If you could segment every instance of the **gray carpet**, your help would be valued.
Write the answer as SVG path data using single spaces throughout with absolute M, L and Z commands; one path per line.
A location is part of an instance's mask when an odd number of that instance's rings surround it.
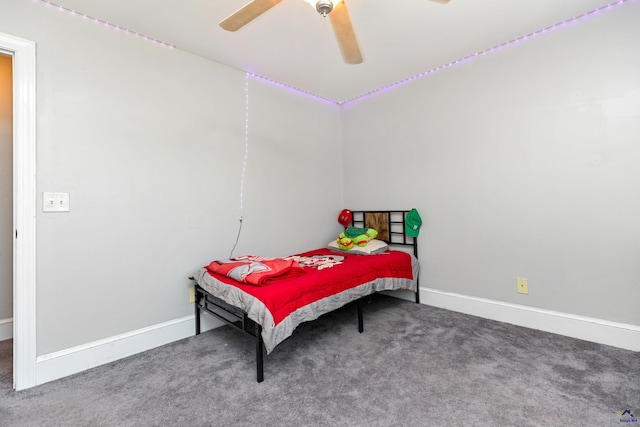
M 620 413 L 627 408 L 640 419 L 640 353 L 632 352 L 474 317 L 376 294 L 365 306 L 365 332 L 358 335 L 355 309 L 352 305 L 299 327 L 293 336 L 278 346 L 265 360 L 265 381 L 258 385 L 255 380 L 254 341 L 227 326 L 19 393 L 10 390 L 10 341 L 0 344 L 0 416 L 1 426 L 296 426 L 458 426 L 462 425 L 487 426 L 623 426 Z

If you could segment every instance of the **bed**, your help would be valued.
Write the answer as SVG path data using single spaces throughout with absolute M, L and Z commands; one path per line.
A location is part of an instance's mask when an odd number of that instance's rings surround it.
M 201 313 L 205 312 L 216 317 L 235 329 L 255 338 L 256 354 L 256 375 L 258 383 L 264 380 L 264 353 L 268 354 L 293 333 L 297 326 L 304 322 L 314 320 L 327 313 L 354 302 L 357 308 L 359 333 L 364 331 L 362 299 L 372 293 L 405 289 L 415 292 L 415 302 L 419 303 L 418 274 L 419 270 L 417 238 L 408 236 L 404 231 L 409 210 L 391 211 L 352 211 L 350 226 L 358 228 L 375 229 L 379 234 L 363 248 L 356 247 L 347 251 L 341 251 L 335 244 L 282 258 L 273 258 L 246 256 L 221 261 L 217 260 L 197 271 L 192 277 L 195 282 L 195 334 L 201 334 Z M 256 265 L 270 271 L 270 262 L 277 263 L 285 273 L 248 284 L 237 276 L 221 274 L 221 269 L 235 262 L 243 262 L 251 266 Z

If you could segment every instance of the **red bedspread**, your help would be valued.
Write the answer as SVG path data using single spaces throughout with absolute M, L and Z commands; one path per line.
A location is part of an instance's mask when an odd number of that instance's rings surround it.
M 248 255 L 227 260 L 220 260 L 212 261 L 209 265 L 205 267 L 210 273 L 226 276 L 239 282 L 251 284 L 257 286 L 262 286 L 273 283 L 278 280 L 284 280 L 304 274 L 305 272 L 299 264 L 294 259 L 288 258 L 274 258 Z
M 298 309 L 322 299 L 380 278 L 413 279 L 411 257 L 407 253 L 399 251 L 389 251 L 381 254 L 364 256 L 330 251 L 326 249 L 319 249 L 286 258 L 294 260 L 303 267 L 305 273 L 295 277 L 275 281 L 264 286 L 256 286 L 235 281 L 223 275 L 213 273 L 207 268 L 208 273 L 217 280 L 236 287 L 262 302 L 269 311 L 273 317 L 274 325 L 278 325 L 285 318 Z

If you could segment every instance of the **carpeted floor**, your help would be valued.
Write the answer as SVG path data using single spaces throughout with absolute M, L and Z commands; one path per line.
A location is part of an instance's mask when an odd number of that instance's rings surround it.
M 7 390 L 10 390 L 12 386 L 12 372 L 13 374 L 12 365 L 13 362 L 12 357 L 12 352 L 13 340 L 8 340 L 0 341 L 0 395 L 3 396 Z M 2 398 L 0 397 L 0 402 L 2 401 Z
M 11 392 L 10 341 L 0 344 L 0 426 L 305 426 L 309 425 L 328 426 L 613 426 L 634 420 L 622 411 L 627 410 L 640 419 L 640 353 L 623 350 L 465 315 L 376 294 L 365 306 L 365 332 L 358 335 L 355 307 L 349 306 L 299 327 L 295 334 L 280 345 L 265 359 L 265 382 L 256 384 L 253 340 L 224 327 L 22 392 Z

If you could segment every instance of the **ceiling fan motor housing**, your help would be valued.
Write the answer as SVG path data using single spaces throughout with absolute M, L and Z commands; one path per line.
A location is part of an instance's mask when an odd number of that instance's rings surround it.
M 332 1 L 328 0 L 318 0 L 316 4 L 316 10 L 322 15 L 326 17 L 326 15 L 330 13 L 332 10 L 334 5 Z

